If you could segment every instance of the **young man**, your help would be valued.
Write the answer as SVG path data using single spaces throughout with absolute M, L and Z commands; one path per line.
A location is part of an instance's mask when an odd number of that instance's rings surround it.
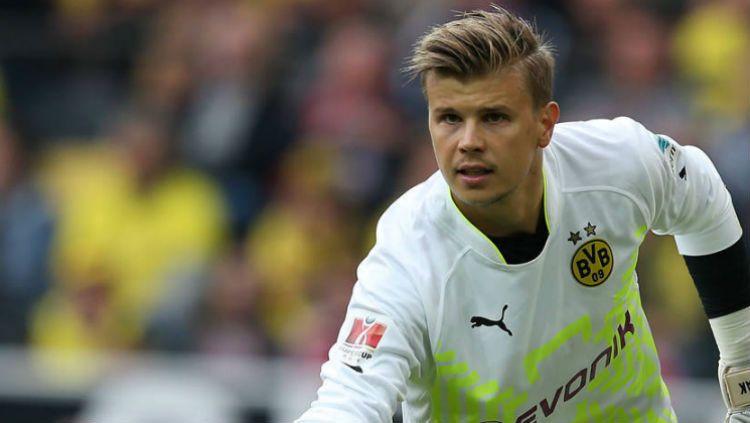
M 730 410 L 727 422 L 750 422 L 750 273 L 738 223 L 729 195 L 709 159 L 698 148 L 682 146 L 667 136 L 653 134 L 630 118 L 556 124 L 560 108 L 551 99 L 553 59 L 549 48 L 526 22 L 497 7 L 493 12 L 476 11 L 431 30 L 417 45 L 409 70 L 421 77 L 429 108 L 429 127 L 440 171 L 401 197 L 385 212 L 378 225 L 376 246 L 361 264 L 345 322 L 322 370 L 323 383 L 316 402 L 297 422 L 390 422 L 400 401 L 406 422 L 595 422 L 676 421 L 651 334 L 639 298 L 635 268 L 640 244 L 648 230 L 661 234 L 673 234 L 695 280 L 719 346 L 722 390 Z

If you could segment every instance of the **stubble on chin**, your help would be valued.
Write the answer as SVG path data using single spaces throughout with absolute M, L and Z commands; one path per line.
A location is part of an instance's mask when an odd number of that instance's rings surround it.
M 467 198 L 467 196 L 457 194 L 453 189 L 451 192 L 455 202 L 464 204 L 464 205 L 475 208 L 483 208 L 493 206 L 499 204 L 503 202 L 510 196 L 510 192 L 500 193 L 495 194 L 481 198 Z

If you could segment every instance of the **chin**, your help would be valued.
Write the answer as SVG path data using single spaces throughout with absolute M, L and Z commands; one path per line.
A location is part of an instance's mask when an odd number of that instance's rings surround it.
M 463 204 L 473 207 L 485 207 L 490 206 L 502 201 L 503 199 L 507 197 L 507 193 L 494 193 L 464 192 L 458 192 L 454 191 L 454 197 Z

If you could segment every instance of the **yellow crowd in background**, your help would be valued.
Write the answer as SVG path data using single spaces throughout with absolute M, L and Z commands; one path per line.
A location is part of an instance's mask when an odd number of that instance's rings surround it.
M 448 19 L 450 11 L 486 7 L 486 1 L 447 1 L 291 0 L 275 1 L 57 0 L 50 5 L 7 11 L 35 22 L 41 33 L 18 28 L 18 38 L 2 41 L 5 52 L 0 68 L 0 343 L 59 353 L 44 363 L 59 375 L 77 379 L 91 370 L 80 358 L 90 351 L 157 351 L 225 356 L 280 356 L 320 363 L 337 334 L 356 275 L 356 266 L 373 243 L 375 221 L 390 201 L 436 170 L 418 82 L 407 82 L 398 72 L 414 38 L 430 25 Z M 498 2 L 534 20 L 557 46 L 558 64 L 556 92 L 564 120 L 628 115 L 682 143 L 698 145 L 712 157 L 730 189 L 747 237 L 750 209 L 750 5 L 742 0 L 688 1 L 562 0 Z M 671 239 L 650 237 L 640 252 L 640 286 L 667 374 L 712 376 L 717 356 L 695 291 Z

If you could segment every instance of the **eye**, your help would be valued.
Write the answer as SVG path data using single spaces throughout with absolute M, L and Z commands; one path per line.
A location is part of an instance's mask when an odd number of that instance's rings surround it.
M 440 122 L 452 125 L 459 123 L 460 123 L 461 119 L 458 115 L 450 113 L 447 113 L 440 116 L 439 119 Z
M 484 121 L 488 123 L 499 123 L 510 120 L 509 119 L 509 118 L 506 114 L 495 112 L 491 112 L 484 115 Z

